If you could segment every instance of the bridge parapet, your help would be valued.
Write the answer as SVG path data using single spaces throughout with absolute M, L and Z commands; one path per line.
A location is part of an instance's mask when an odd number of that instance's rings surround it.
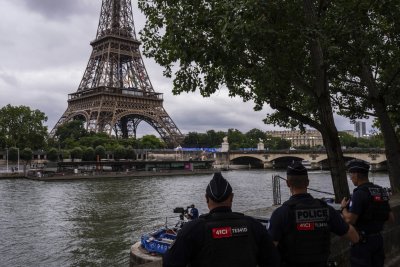
M 313 166 L 321 165 L 324 160 L 325 162 L 328 158 L 326 152 L 321 150 L 312 150 L 268 151 L 237 151 L 233 151 L 225 152 L 227 157 L 225 157 L 231 161 L 244 157 L 248 157 L 256 159 L 262 162 L 267 169 L 274 161 L 285 158 L 297 158 L 298 160 L 302 160 L 310 162 Z M 349 150 L 345 150 L 343 154 L 346 161 L 352 159 L 358 159 L 363 160 L 371 164 L 373 170 L 375 169 L 379 169 L 383 166 L 386 161 L 386 154 L 381 150 L 355 150 L 357 151 Z

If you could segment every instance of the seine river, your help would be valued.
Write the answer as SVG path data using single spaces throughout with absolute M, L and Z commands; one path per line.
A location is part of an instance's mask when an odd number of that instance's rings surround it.
M 185 207 L 193 203 L 199 208 L 200 213 L 207 212 L 204 196 L 206 187 L 212 175 L 195 176 L 129 178 L 47 182 L 41 182 L 22 179 L 12 180 L 0 180 L 0 266 L 124 266 L 128 266 L 130 246 L 140 239 L 141 233 L 150 231 L 164 222 L 166 217 L 171 217 L 170 222 L 174 221 L 177 216 L 172 212 L 175 207 Z M 242 211 L 258 208 L 272 206 L 272 174 L 279 174 L 285 177 L 285 172 L 260 170 L 222 172 L 224 177 L 231 183 L 235 195 L 233 210 Z M 332 192 L 332 184 L 328 173 L 310 173 L 310 188 Z M 371 180 L 385 187 L 389 186 L 387 174 L 378 173 L 371 176 Z M 289 194 L 285 184 L 281 183 L 283 201 Z M 324 197 L 324 194 L 314 193 L 318 197 Z

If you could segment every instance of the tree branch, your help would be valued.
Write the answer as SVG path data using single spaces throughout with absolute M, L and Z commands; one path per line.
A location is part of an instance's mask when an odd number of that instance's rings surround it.
M 395 72 L 390 80 L 387 84 L 384 89 L 384 91 L 387 91 L 396 78 L 400 73 L 400 68 L 398 68 L 396 72 Z
M 275 104 L 273 108 L 297 120 L 314 128 L 320 131 L 321 131 L 322 125 L 319 123 L 313 120 L 309 117 L 295 111 L 285 106 L 279 104 Z

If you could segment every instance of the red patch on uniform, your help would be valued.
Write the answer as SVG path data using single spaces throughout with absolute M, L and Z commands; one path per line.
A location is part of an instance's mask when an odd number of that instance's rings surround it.
M 220 238 L 227 238 L 232 237 L 232 232 L 231 227 L 227 226 L 228 227 L 212 228 L 212 237 L 217 239 Z
M 378 202 L 382 201 L 381 197 L 379 196 L 374 196 L 374 201 L 378 201 Z
M 298 223 L 297 226 L 297 230 L 302 231 L 311 231 L 315 229 L 315 223 L 313 222 L 306 222 L 304 223 Z

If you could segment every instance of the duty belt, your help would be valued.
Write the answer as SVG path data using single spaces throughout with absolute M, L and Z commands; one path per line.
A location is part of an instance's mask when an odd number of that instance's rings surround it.
M 381 232 L 371 233 L 365 233 L 364 231 L 358 230 L 358 233 L 360 238 L 359 243 L 364 243 L 368 242 L 368 238 L 381 236 Z

